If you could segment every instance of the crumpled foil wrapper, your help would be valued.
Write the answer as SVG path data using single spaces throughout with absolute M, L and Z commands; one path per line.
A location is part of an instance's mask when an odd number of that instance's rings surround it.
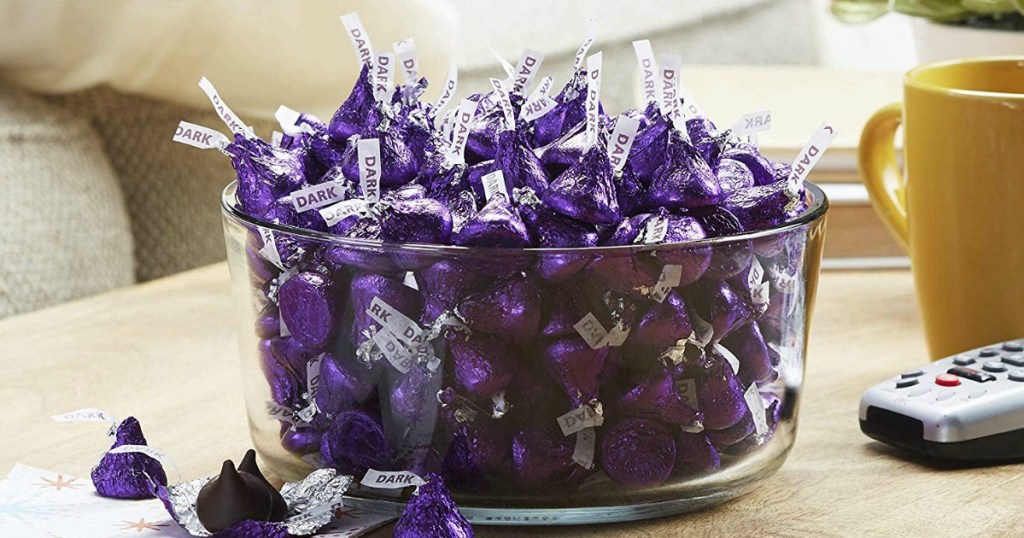
M 299 482 L 286 483 L 280 491 L 288 506 L 288 514 L 284 520 L 276 524 L 293 536 L 304 536 L 313 534 L 332 521 L 334 510 L 343 504 L 342 498 L 353 482 L 352 476 L 340 475 L 333 469 L 318 469 Z M 196 506 L 196 501 L 202 488 L 215 477 L 209 476 L 168 486 L 157 486 L 157 497 L 161 499 L 173 519 L 191 535 L 201 537 L 214 536 L 199 521 Z

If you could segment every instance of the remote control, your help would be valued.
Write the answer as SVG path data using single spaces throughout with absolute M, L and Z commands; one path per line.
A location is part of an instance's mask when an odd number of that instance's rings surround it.
M 1024 338 L 987 346 L 933 362 L 919 369 L 908 371 L 871 388 L 861 397 L 859 413 L 861 430 L 871 438 L 938 459 L 970 462 L 1024 459 Z

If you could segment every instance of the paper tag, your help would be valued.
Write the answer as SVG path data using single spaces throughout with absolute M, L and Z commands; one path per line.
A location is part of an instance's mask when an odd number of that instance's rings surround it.
M 364 215 L 368 214 L 368 205 L 364 200 L 352 199 L 318 210 L 328 227 L 333 226 L 352 215 L 360 214 Z
M 587 78 L 588 82 L 585 108 L 586 114 L 586 145 L 588 148 L 592 147 L 596 144 L 598 139 L 599 119 L 599 97 L 600 95 L 603 53 L 599 52 L 587 58 Z
M 592 468 L 594 463 L 596 436 L 594 428 L 586 428 L 576 433 L 576 441 L 572 457 L 573 461 L 577 464 L 586 469 Z
M 271 144 L 273 147 L 280 148 L 282 147 L 284 138 L 284 134 L 280 131 L 274 130 L 271 134 Z
M 481 180 L 485 195 L 485 200 L 490 201 L 496 193 L 505 197 L 506 200 L 510 200 L 502 170 L 498 169 L 481 177 Z
M 313 401 L 317 393 L 321 379 L 321 366 L 326 353 L 321 353 L 321 354 L 311 359 L 307 362 L 306 375 L 306 383 L 308 396 L 310 401 Z
M 573 73 L 578 72 L 583 65 L 586 55 L 596 38 L 596 35 L 592 28 L 587 38 L 578 49 L 573 64 Z
M 345 183 L 338 181 L 333 181 L 310 186 L 293 192 L 289 195 L 296 212 L 301 213 L 312 209 L 316 209 L 344 200 L 346 196 Z
M 753 304 L 758 305 L 767 305 L 770 301 L 770 284 L 768 281 L 764 281 L 751 289 L 751 296 Z
M 621 173 L 626 163 L 630 151 L 639 127 L 639 120 L 625 115 L 621 115 L 616 119 L 616 124 L 608 144 L 608 155 L 615 174 Z
M 644 244 L 658 244 L 662 243 L 667 235 L 668 227 L 668 219 L 662 216 L 657 215 L 647 220 L 641 239 Z
M 463 99 L 460 103 L 454 122 L 452 134 L 452 155 L 459 163 L 465 163 L 465 149 L 471 129 L 472 122 L 475 116 L 478 105 L 477 102 L 467 99 Z
M 764 404 L 762 400 L 756 383 L 752 383 L 744 393 L 744 398 L 751 412 L 755 428 L 756 435 L 760 436 L 767 432 L 768 428 Z
M 369 468 L 360 483 L 363 486 L 381 489 L 402 489 L 408 487 L 419 486 L 425 483 L 423 479 L 411 471 L 380 471 Z
M 653 102 L 660 103 L 657 88 L 658 68 L 653 50 L 648 40 L 633 41 L 633 47 L 641 73 L 641 89 L 643 93 L 645 102 L 649 103 Z
M 745 114 L 731 127 L 732 133 L 738 136 L 748 136 L 760 132 L 770 130 L 772 121 L 770 111 L 766 110 L 760 110 Z
M 691 313 L 689 317 L 693 330 L 693 334 L 688 338 L 702 348 L 704 348 L 713 340 L 714 330 L 713 326 L 695 313 Z
M 592 349 L 598 349 L 604 347 L 609 333 L 602 325 L 593 313 L 589 313 L 573 326 L 580 335 Z
M 549 76 L 544 78 L 543 78 L 541 82 L 531 95 L 527 101 L 533 100 L 542 96 L 549 96 L 551 90 L 553 86 L 553 77 Z
M 510 408 L 510 404 L 505 397 L 505 389 L 495 394 L 491 397 L 492 405 L 492 418 L 501 418 L 507 413 Z
M 502 57 L 497 51 L 492 48 L 489 49 L 492 54 L 498 61 L 502 68 L 505 72 L 510 81 L 514 76 L 515 70 L 514 66 Z
M 603 425 L 604 417 L 593 405 L 588 403 L 561 416 L 556 419 L 564 436 L 568 436 L 578 432 L 586 428 L 591 428 Z
M 790 275 L 779 270 L 776 269 L 772 271 L 772 284 L 775 289 L 782 293 L 787 294 L 793 293 L 797 290 L 799 283 L 796 275 Z
M 507 130 L 514 128 L 515 124 L 511 104 L 508 93 L 505 88 L 505 84 L 500 80 L 492 78 L 490 80 L 493 89 L 498 99 L 498 104 L 503 114 L 505 123 L 503 127 Z
M 539 96 L 526 102 L 522 107 L 520 111 L 520 119 L 524 121 L 533 121 L 545 115 L 553 109 L 558 103 L 553 99 L 546 95 L 539 95 Z
M 217 114 L 233 133 L 240 134 L 247 138 L 253 138 L 255 134 L 252 128 L 241 121 L 239 118 L 223 101 L 210 81 L 206 77 L 202 77 L 198 85 L 207 96 L 213 105 Z
M 604 340 L 601 343 L 600 347 L 618 347 L 622 346 L 628 337 L 631 329 L 625 327 L 620 323 L 616 323 L 608 333 Z
M 700 117 L 707 117 L 702 108 L 698 105 L 695 99 L 682 83 L 681 78 L 677 83 L 677 94 L 676 111 L 681 120 L 686 119 Z M 677 73 L 678 78 L 682 75 Z M 683 102 L 680 104 L 679 99 Z
M 371 79 L 375 98 L 378 102 L 390 102 L 391 91 L 394 85 L 395 63 L 395 55 L 389 52 L 378 52 L 375 56 Z
M 411 84 L 417 82 L 419 77 L 418 70 L 418 58 L 415 44 L 413 38 L 408 38 L 392 44 L 396 59 L 403 72 L 405 82 Z
M 793 162 L 787 186 L 791 192 L 795 193 L 806 179 L 812 169 L 834 140 L 837 134 L 833 127 L 823 122 Z
M 436 115 L 447 106 L 455 94 L 458 86 L 458 70 L 456 62 L 452 62 L 449 67 L 448 74 L 440 95 L 434 106 L 434 114 Z
M 294 411 L 287 407 L 272 401 L 266 401 L 266 408 L 267 414 L 270 418 L 291 424 L 294 424 Z
M 230 139 L 225 135 L 213 129 L 183 121 L 180 121 L 171 140 L 201 149 L 221 149 L 225 147 L 230 143 Z
M 262 257 L 274 265 L 283 270 L 284 266 L 279 253 L 273 233 L 270 229 L 263 227 L 257 227 L 263 242 L 263 247 L 258 252 Z
M 695 410 L 699 410 L 698 396 L 696 382 L 694 379 L 683 379 L 675 382 L 675 388 L 680 397 L 687 405 Z
M 714 347 L 717 352 L 729 363 L 733 370 L 733 372 L 738 374 L 740 369 L 740 363 L 737 357 L 727 348 L 720 344 L 715 344 Z
M 414 357 L 395 335 L 386 329 L 382 329 L 374 334 L 372 339 L 377 346 L 388 361 L 397 370 L 402 373 L 407 373 L 411 368 L 414 361 Z
M 363 64 L 371 65 L 374 57 L 372 44 L 367 32 L 360 19 L 357 13 L 353 12 L 342 16 L 340 18 L 344 26 L 356 52 L 357 60 Z
M 379 297 L 374 297 L 366 311 L 368 315 L 401 340 L 413 346 L 417 346 L 423 343 L 423 331 L 418 324 L 398 310 L 393 308 Z
M 62 414 L 51 416 L 50 418 L 55 421 L 60 423 L 73 422 L 105 422 L 113 425 L 117 425 L 117 420 L 114 416 L 107 412 L 96 408 L 86 408 Z
M 520 93 L 527 91 L 540 68 L 545 56 L 537 51 L 530 49 L 525 49 L 519 62 L 515 69 L 511 86 L 513 91 Z
M 659 70 L 661 83 L 660 84 L 659 103 L 660 111 L 665 115 L 671 118 L 677 124 L 682 123 L 677 120 L 679 113 L 679 73 L 682 62 L 682 57 L 676 54 L 664 53 L 660 55 Z M 680 129 L 679 124 L 675 128 Z
M 279 312 L 279 322 L 280 336 L 285 337 L 291 336 L 291 332 L 284 320 L 283 313 Z M 284 283 L 283 282 L 279 282 L 279 285 Z
M 378 139 L 359 139 L 357 147 L 357 154 L 359 161 L 360 183 L 364 200 L 373 203 L 378 202 L 380 197 L 380 186 L 379 182 L 381 173 L 381 169 L 380 148 Z
M 168 455 L 149 446 L 145 445 L 121 445 L 111 449 L 106 453 L 111 454 L 116 454 L 137 453 L 146 455 L 160 462 L 175 468 L 178 468 L 173 461 Z
M 752 289 L 755 287 L 760 285 L 763 279 L 765 273 L 763 267 L 757 258 L 753 257 L 750 269 L 747 276 L 747 286 Z
M 650 295 L 652 299 L 659 303 L 664 302 L 671 290 L 679 286 L 682 276 L 682 266 L 669 264 L 664 266 L 657 282 L 654 286 Z

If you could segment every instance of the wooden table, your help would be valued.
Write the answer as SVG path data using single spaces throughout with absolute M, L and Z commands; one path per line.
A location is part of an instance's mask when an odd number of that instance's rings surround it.
M 827 272 L 822 275 L 814 318 L 798 440 L 785 466 L 752 494 L 713 510 L 652 521 L 595 527 L 530 529 L 532 536 L 662 537 L 727 536 L 898 536 L 1019 535 L 1024 519 L 1024 466 L 1003 466 L 958 470 L 942 469 L 901 458 L 859 433 L 856 414 L 860 393 L 875 382 L 927 360 L 909 272 Z M 102 424 L 54 424 L 47 416 L 83 407 L 99 407 L 117 414 L 135 414 L 144 425 L 150 444 L 173 455 L 185 479 L 215 472 L 219 460 L 236 456 L 249 445 L 238 376 L 239 363 L 226 265 L 219 264 L 158 281 L 0 322 L 0 400 L 6 409 L 0 415 L 0 474 L 18 462 L 84 477 L 108 444 Z M 480 527 L 477 535 L 485 537 L 520 536 L 524 529 Z M 384 529 L 373 536 L 391 536 Z

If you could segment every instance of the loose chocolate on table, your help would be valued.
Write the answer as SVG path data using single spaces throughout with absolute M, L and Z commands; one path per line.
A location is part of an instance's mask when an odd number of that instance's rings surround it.
M 239 472 L 232 461 L 226 460 L 219 476 L 205 485 L 197 498 L 196 507 L 199 520 L 208 531 L 215 533 L 225 530 L 245 520 L 262 521 L 270 521 L 274 511 L 274 497 L 269 490 L 270 486 L 258 477 L 244 471 Z
M 104 497 L 123 499 L 140 499 L 154 497 L 153 483 L 167 484 L 166 474 L 160 462 L 148 455 L 139 453 L 122 453 L 114 454 L 106 453 L 91 471 L 91 478 L 98 494 Z M 128 417 L 117 425 L 114 443 L 111 449 L 127 445 L 148 445 L 137 419 L 133 417 Z

